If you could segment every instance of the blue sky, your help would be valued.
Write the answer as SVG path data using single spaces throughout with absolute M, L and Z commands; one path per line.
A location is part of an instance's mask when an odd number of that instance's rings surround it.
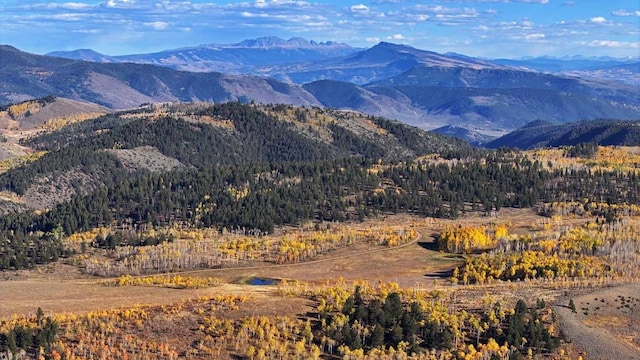
M 141 53 L 212 43 L 226 44 L 263 36 L 300 37 L 310 40 L 343 42 L 355 47 L 370 47 L 383 40 L 439 52 L 455 52 L 472 56 L 509 58 L 546 55 L 557 56 L 575 55 L 623 57 L 640 56 L 640 0 L 445 0 L 423 1 L 390 0 L 328 1 L 264 0 L 250 1 L 208 0 L 70 0 L 62 1 L 0 0 L 0 43 L 14 46 L 22 50 L 41 54 L 56 50 L 88 48 L 110 55 Z

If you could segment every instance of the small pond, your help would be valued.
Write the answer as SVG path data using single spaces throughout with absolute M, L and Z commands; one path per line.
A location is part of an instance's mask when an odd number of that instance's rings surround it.
M 252 285 L 260 286 L 269 285 L 275 285 L 277 284 L 281 281 L 277 279 L 268 278 L 264 278 L 255 277 L 248 279 L 245 284 Z

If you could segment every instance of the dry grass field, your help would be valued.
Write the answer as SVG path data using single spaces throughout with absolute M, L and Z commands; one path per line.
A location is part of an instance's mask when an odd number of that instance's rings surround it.
M 432 288 L 435 280 L 445 284 L 447 275 L 452 268 L 461 264 L 462 260 L 459 256 L 436 251 L 435 238 L 444 227 L 454 224 L 484 224 L 492 222 L 509 222 L 514 231 L 524 231 L 538 217 L 531 209 L 502 209 L 497 218 L 490 218 L 475 213 L 456 220 L 426 219 L 403 215 L 397 215 L 368 220 L 361 224 L 353 224 L 354 228 L 362 228 L 376 224 L 392 227 L 404 227 L 417 229 L 419 235 L 417 239 L 405 245 L 391 248 L 359 243 L 320 255 L 312 261 L 280 265 L 257 262 L 244 264 L 240 267 L 191 271 L 180 273 L 191 276 L 220 278 L 223 283 L 234 284 L 245 278 L 256 277 L 282 279 L 320 285 L 341 278 L 347 281 L 364 280 L 372 282 L 395 282 L 404 287 Z M 147 290 L 147 296 L 140 298 L 129 288 L 106 287 L 98 284 L 103 279 L 82 274 L 76 267 L 68 265 L 62 260 L 55 264 L 46 265 L 30 271 L 5 272 L 0 283 L 3 295 L 0 299 L 0 315 L 21 314 L 20 307 L 29 312 L 41 305 L 40 301 L 56 302 L 56 309 L 67 312 L 88 311 L 87 307 L 74 308 L 82 303 L 82 293 L 89 299 L 99 294 L 104 298 L 125 299 L 128 292 L 135 301 L 109 302 L 114 307 L 134 303 L 143 298 L 142 303 L 155 304 L 165 303 L 167 299 L 177 299 L 169 295 L 172 291 L 158 290 L 158 294 Z M 181 297 L 200 296 L 199 290 L 185 290 L 176 291 Z M 246 291 L 253 292 L 257 287 L 248 286 Z
M 33 316 L 36 308 L 41 307 L 48 314 L 82 314 L 90 312 L 143 305 L 156 306 L 184 303 L 196 298 L 228 295 L 243 296 L 248 299 L 230 311 L 215 315 L 233 319 L 240 319 L 250 316 L 303 316 L 312 310 L 312 304 L 308 298 L 292 296 L 283 298 L 278 286 L 256 286 L 247 284 L 247 278 L 284 279 L 289 283 L 298 282 L 304 287 L 321 287 L 339 282 L 397 283 L 401 288 L 430 291 L 436 289 L 455 293 L 456 302 L 469 309 L 481 307 L 484 300 L 491 299 L 514 303 L 518 299 L 543 299 L 551 304 L 556 304 L 556 310 L 566 327 L 564 331 L 572 342 L 566 349 L 569 358 L 598 359 L 634 359 L 626 356 L 640 350 L 640 288 L 636 285 L 603 289 L 581 286 L 564 288 L 560 285 L 538 280 L 519 282 L 495 282 L 483 285 L 453 286 L 449 283 L 451 270 L 462 263 L 462 256 L 441 252 L 436 249 L 435 238 L 447 226 L 507 223 L 512 233 L 526 234 L 541 218 L 531 209 L 502 209 L 494 218 L 479 214 L 468 214 L 456 220 L 426 219 L 403 215 L 397 215 L 368 220 L 364 223 L 351 224 L 354 228 L 379 225 L 410 228 L 417 231 L 418 237 L 409 243 L 395 247 L 378 246 L 368 243 L 357 243 L 322 254 L 310 261 L 283 265 L 261 262 L 246 262 L 233 267 L 182 272 L 182 276 L 220 279 L 217 285 L 195 289 L 178 289 L 159 286 L 107 286 L 111 280 L 86 275 L 73 266 L 62 261 L 29 271 L 5 272 L 0 283 L 0 318 L 8 318 L 14 315 Z M 563 219 L 563 225 L 580 225 L 592 220 L 585 217 Z M 569 298 L 575 299 L 578 314 L 572 314 L 565 306 Z M 188 309 L 180 320 L 189 323 Z M 177 337 L 189 338 L 188 331 L 184 330 Z
M 165 304 L 186 298 L 230 291 L 252 293 L 273 291 L 275 287 L 263 287 L 237 284 L 243 279 L 254 277 L 283 279 L 323 285 L 326 281 L 333 282 L 341 277 L 347 281 L 359 280 L 397 282 L 403 286 L 429 287 L 433 285 L 433 278 L 459 264 L 460 260 L 430 249 L 433 245 L 433 239 L 443 222 L 433 222 L 432 227 L 419 226 L 419 239 L 404 246 L 396 248 L 386 248 L 363 244 L 342 248 L 320 256 L 314 261 L 283 265 L 261 263 L 245 264 L 241 267 L 183 272 L 182 275 L 219 278 L 223 284 L 209 289 L 169 289 L 158 287 L 110 287 L 99 284 L 105 279 L 83 275 L 75 268 L 61 263 L 46 266 L 34 271 L 23 271 L 4 274 L 4 280 L 0 281 L 0 288 L 3 295 L 0 299 L 0 316 L 5 317 L 14 314 L 23 315 L 33 313 L 38 306 L 53 312 L 84 312 L 108 307 L 112 308 L 136 304 Z M 417 220 L 406 216 L 394 216 L 385 220 L 389 226 L 405 223 L 412 224 Z

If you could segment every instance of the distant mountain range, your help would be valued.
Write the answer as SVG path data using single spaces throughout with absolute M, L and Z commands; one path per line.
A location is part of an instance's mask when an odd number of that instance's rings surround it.
M 640 145 L 640 118 L 636 121 L 602 120 L 563 124 L 555 124 L 543 121 L 535 121 L 506 135 L 485 144 L 488 148 L 510 147 L 524 149 L 576 145 L 582 143 L 595 143 L 599 145 L 636 146 Z
M 616 82 L 559 76 L 498 64 L 457 54 L 445 55 L 401 45 L 381 43 L 369 49 L 362 50 L 335 43 L 317 43 L 299 39 L 260 38 L 233 45 L 188 48 L 146 55 L 149 62 L 154 64 L 174 59 L 183 66 L 196 66 L 192 60 L 197 58 L 207 62 L 220 62 L 236 69 L 254 69 L 253 75 L 224 74 L 217 72 L 187 72 L 149 64 L 121 63 L 123 56 L 118 62 L 106 63 L 74 60 L 25 53 L 9 46 L 0 46 L 0 105 L 27 99 L 53 95 L 92 102 L 115 109 L 131 108 L 146 103 L 173 101 L 247 102 L 274 103 L 347 109 L 398 120 L 427 129 L 451 125 L 485 133 L 505 133 L 538 119 L 561 123 L 607 118 L 631 120 L 640 118 L 640 91 L 637 87 Z M 73 54 L 90 59 L 109 59 L 90 51 L 78 51 Z M 217 54 L 217 58 L 204 58 L 204 52 Z
M 523 67 L 542 72 L 556 73 L 571 70 L 584 70 L 618 66 L 623 65 L 636 64 L 640 64 L 640 58 L 633 58 L 621 59 L 606 57 L 588 58 L 590 57 L 572 57 L 558 58 L 556 57 L 541 57 L 517 59 L 501 59 L 489 60 L 493 63 L 499 64 L 512 67 Z
M 538 58 L 522 59 L 513 60 L 509 59 L 504 59 L 490 60 L 491 63 L 548 73 L 559 75 L 618 81 L 637 86 L 640 85 L 640 58 L 621 59 L 607 58 L 591 58 L 577 57 L 565 58 L 539 57 Z
M 160 66 L 126 63 L 99 63 L 28 54 L 7 46 L 0 46 L 0 55 L 3 61 L 0 65 L 0 104 L 51 95 L 88 101 L 103 105 L 113 109 L 121 109 L 135 107 L 145 103 L 176 101 L 205 101 L 216 102 L 235 101 L 320 106 L 316 99 L 297 85 L 283 83 L 270 79 L 253 76 L 241 76 L 216 73 L 198 73 L 179 71 Z
M 354 48 L 344 43 L 308 41 L 302 38 L 293 38 L 286 40 L 273 36 L 246 40 L 233 44 L 209 44 L 161 51 L 156 53 L 115 56 L 104 55 L 89 49 L 52 52 L 46 55 L 77 60 L 112 63 L 127 62 L 164 66 L 178 70 L 208 72 L 221 72 L 229 74 L 246 74 L 267 76 L 300 84 L 327 79 L 352 82 L 360 85 L 401 73 L 418 64 L 429 65 L 473 65 L 480 67 L 503 66 L 547 73 L 619 81 L 634 85 L 640 85 L 640 57 L 624 59 L 605 57 L 586 57 L 578 56 L 557 58 L 548 56 L 531 58 L 511 59 L 479 59 L 455 53 L 440 54 L 404 47 L 402 57 L 385 58 L 385 54 L 378 51 L 370 51 L 361 55 L 362 49 Z M 367 69 L 361 69 L 366 62 L 372 66 Z M 378 67 L 388 60 L 384 70 Z M 354 71 L 353 66 L 361 71 Z
M 230 74 L 251 74 L 264 72 L 264 67 L 294 63 L 313 61 L 351 54 L 360 50 L 341 43 L 308 41 L 301 38 L 293 38 L 286 40 L 276 37 L 264 37 L 256 39 L 248 39 L 236 44 L 210 44 L 163 51 L 149 54 L 139 54 L 119 56 L 110 56 L 101 54 L 89 49 L 52 52 L 46 55 L 70 59 L 108 63 L 119 63 L 128 62 L 163 66 L 178 70 L 197 72 L 222 72 Z
M 406 46 L 383 42 L 371 48 L 359 51 L 349 55 L 313 62 L 293 64 L 271 68 L 263 74 L 280 79 L 302 84 L 320 80 L 333 80 L 350 82 L 356 84 L 363 85 L 397 76 L 417 67 L 456 68 L 465 68 L 478 70 L 491 68 L 500 69 L 506 69 L 506 66 L 496 65 L 477 59 L 452 57 L 429 51 L 421 50 Z

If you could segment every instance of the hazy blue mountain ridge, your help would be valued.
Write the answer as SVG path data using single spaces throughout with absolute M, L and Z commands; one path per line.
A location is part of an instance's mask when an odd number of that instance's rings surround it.
M 180 71 L 148 64 L 87 62 L 28 54 L 7 46 L 0 48 L 4 62 L 0 66 L 0 104 L 49 95 L 53 95 L 88 101 L 118 109 L 134 107 L 144 103 L 175 101 L 203 101 L 218 102 L 233 101 L 317 106 L 359 111 L 368 114 L 396 119 L 427 129 L 450 125 L 460 126 L 471 130 L 506 132 L 538 119 L 560 123 L 607 118 L 630 120 L 640 118 L 640 90 L 636 87 L 615 82 L 562 77 L 526 70 L 520 70 L 459 55 L 450 56 L 399 45 L 382 43 L 369 49 L 330 59 L 272 68 L 272 72 L 287 69 L 285 82 L 267 76 L 222 74 L 217 72 L 200 73 Z M 287 41 L 276 38 L 265 38 L 260 41 L 242 44 L 240 49 L 274 49 L 284 52 L 283 41 L 294 51 L 303 50 L 304 46 L 312 48 L 342 46 L 331 44 L 322 45 L 294 39 Z M 314 79 L 301 85 L 290 82 L 296 76 L 297 80 Z
M 350 54 L 359 50 L 342 43 L 308 41 L 301 38 L 293 38 L 286 40 L 276 37 L 264 37 L 256 39 L 250 39 L 234 44 L 210 44 L 167 50 L 146 54 L 137 54 L 117 56 L 107 56 L 97 53 L 91 54 L 84 50 L 52 52 L 46 55 L 79 60 L 102 62 L 130 62 L 163 66 L 179 70 L 205 72 L 222 72 L 238 74 L 257 73 L 261 67 L 318 60 Z
M 608 57 L 602 57 L 590 58 L 578 56 L 563 58 L 543 57 L 524 59 L 502 59 L 488 60 L 492 63 L 523 69 L 527 69 L 559 75 L 606 80 L 613 80 L 636 86 L 640 85 L 640 58 L 617 59 Z
M 461 139 L 474 146 L 483 146 L 487 143 L 494 139 L 494 137 L 489 136 L 458 126 L 448 125 L 432 130 L 433 134 L 434 133 L 451 137 Z

